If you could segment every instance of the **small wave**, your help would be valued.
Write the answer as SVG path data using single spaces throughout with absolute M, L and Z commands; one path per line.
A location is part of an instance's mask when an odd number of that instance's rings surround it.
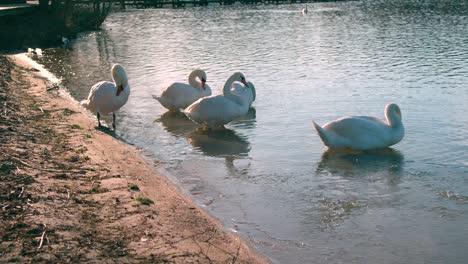
M 446 198 L 450 200 L 461 201 L 468 201 L 468 196 L 464 195 L 458 194 L 449 190 L 445 190 L 438 193 L 442 198 Z

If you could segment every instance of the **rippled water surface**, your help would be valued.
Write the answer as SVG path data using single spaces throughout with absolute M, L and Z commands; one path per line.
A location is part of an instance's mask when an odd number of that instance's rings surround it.
M 308 4 L 309 13 L 304 16 L 299 12 L 304 5 L 212 6 L 205 8 L 130 10 L 110 14 L 100 31 L 83 34 L 72 41 L 71 50 L 49 50 L 43 60 L 53 72 L 64 78 L 64 83 L 78 100 L 84 99 L 91 86 L 98 81 L 110 79 L 109 68 L 112 63 L 119 62 L 126 68 L 131 87 L 131 98 L 117 114 L 117 134 L 127 141 L 145 150 L 153 159 L 161 161 L 157 168 L 177 181 L 196 201 L 224 223 L 226 228 L 250 240 L 256 248 L 278 263 L 468 263 L 468 7 L 461 1 L 354 1 Z M 210 85 L 217 94 L 232 71 L 242 71 L 257 87 L 257 99 L 247 116 L 228 125 L 225 131 L 204 131 L 184 117 L 167 113 L 150 95 L 157 94 L 174 81 L 186 81 L 188 73 L 197 66 L 207 70 Z M 387 102 L 398 103 L 402 111 L 406 134 L 402 142 L 387 150 L 356 154 L 340 154 L 327 151 L 312 127 L 312 119 L 321 124 L 344 115 L 370 115 L 384 118 L 383 111 Z

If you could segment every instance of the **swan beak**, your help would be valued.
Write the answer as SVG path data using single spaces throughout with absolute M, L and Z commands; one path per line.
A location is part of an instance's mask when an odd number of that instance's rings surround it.
M 119 96 L 120 94 L 124 89 L 122 85 L 119 85 L 117 89 L 116 96 Z
M 249 86 L 245 79 L 243 78 L 241 82 L 244 84 L 245 88 L 249 88 Z
M 206 84 L 206 80 L 203 78 L 202 77 L 201 84 L 203 89 L 206 89 L 205 84 Z

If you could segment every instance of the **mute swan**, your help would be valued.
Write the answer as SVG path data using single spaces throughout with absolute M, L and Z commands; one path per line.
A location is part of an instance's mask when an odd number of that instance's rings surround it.
M 126 103 L 130 94 L 130 88 L 128 82 L 127 76 L 123 67 L 117 63 L 112 66 L 111 72 L 114 83 L 102 81 L 91 87 L 88 98 L 89 99 L 81 101 L 81 105 L 97 115 L 98 123 L 99 127 L 101 127 L 100 118 L 100 114 L 107 114 L 111 112 L 113 113 L 113 121 L 112 126 L 115 131 L 115 112 Z
M 245 85 L 247 85 L 244 75 L 240 72 L 236 72 L 225 83 L 223 90 L 223 95 L 215 95 L 201 98 L 192 104 L 183 111 L 191 120 L 199 124 L 205 125 L 213 127 L 218 126 L 222 126 L 230 122 L 236 118 L 246 114 L 249 108 L 249 103 L 238 96 L 232 93 L 231 88 L 232 84 L 236 81 L 241 82 Z
M 247 82 L 247 87 L 242 84 L 238 82 L 234 82 L 232 86 L 233 87 L 231 90 L 234 94 L 247 101 L 249 106 L 250 107 L 255 100 L 256 98 L 256 92 L 255 87 L 252 82 Z
M 313 123 L 318 133 L 324 144 L 330 148 L 337 149 L 367 150 L 387 147 L 395 144 L 401 141 L 404 136 L 404 127 L 402 123 L 402 117 L 400 109 L 396 104 L 387 104 L 385 109 L 386 123 L 374 117 L 362 116 L 356 116 L 346 117 L 327 123 L 322 127 L 314 122 Z
M 152 97 L 160 102 L 163 106 L 171 111 L 179 111 L 180 109 L 184 109 L 200 98 L 211 95 L 211 89 L 206 83 L 207 77 L 205 71 L 200 69 L 196 69 L 190 73 L 188 80 L 189 84 L 182 83 L 178 82 L 174 83 L 168 87 L 163 91 L 159 97 L 154 95 Z M 199 78 L 200 81 L 197 81 L 196 78 Z

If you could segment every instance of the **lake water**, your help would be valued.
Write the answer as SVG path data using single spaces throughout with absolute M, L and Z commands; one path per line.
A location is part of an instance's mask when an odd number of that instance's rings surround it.
M 92 85 L 101 80 L 110 80 L 109 66 L 117 61 L 126 68 L 131 88 L 130 100 L 117 114 L 117 134 L 126 141 L 143 149 L 156 163 L 156 169 L 173 179 L 203 207 L 225 224 L 226 229 L 245 237 L 259 251 L 267 255 L 275 263 L 467 263 L 468 258 L 468 5 L 463 1 L 406 1 L 399 0 L 320 3 L 308 4 L 309 14 L 301 15 L 303 4 L 285 5 L 259 5 L 211 6 L 204 8 L 130 10 L 110 14 L 99 31 L 82 34 L 72 42 L 71 50 L 47 50 L 43 61 L 51 71 L 65 79 L 64 84 L 78 101 L 84 99 Z M 242 71 L 257 87 L 257 98 L 247 116 L 227 125 L 226 130 L 206 132 L 184 117 L 171 115 L 152 97 L 177 80 L 185 82 L 190 71 L 197 67 L 207 70 L 209 84 L 216 95 L 232 72 Z M 387 150 L 356 154 L 339 154 L 328 152 L 313 129 L 312 119 L 321 124 L 345 115 L 368 115 L 384 118 L 383 111 L 388 102 L 396 102 L 402 111 L 406 134 L 402 142 Z

